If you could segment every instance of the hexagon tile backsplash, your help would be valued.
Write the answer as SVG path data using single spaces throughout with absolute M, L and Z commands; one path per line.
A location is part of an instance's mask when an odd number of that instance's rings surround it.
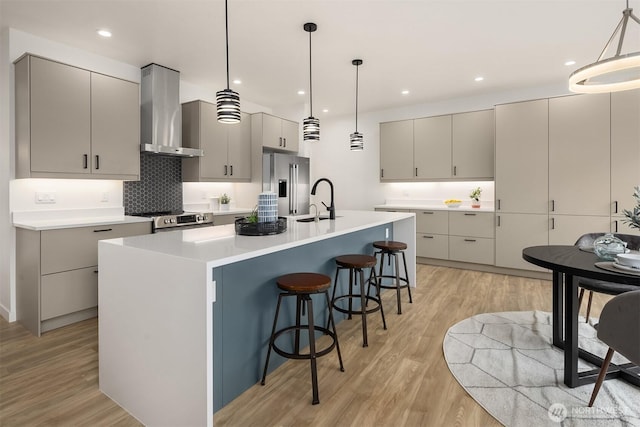
M 157 155 L 145 153 L 141 153 L 140 170 L 140 181 L 125 181 L 123 187 L 123 202 L 126 215 L 152 212 L 177 211 L 182 211 L 183 206 L 182 183 L 182 163 L 181 158 Z

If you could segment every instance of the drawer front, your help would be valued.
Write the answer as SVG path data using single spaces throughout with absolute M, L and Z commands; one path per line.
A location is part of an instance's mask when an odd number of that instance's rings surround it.
M 491 265 L 494 265 L 494 239 L 472 237 L 450 236 L 449 239 L 449 260 Z
M 448 213 L 447 211 L 429 210 L 415 210 L 416 218 L 416 230 L 418 233 L 449 234 L 449 226 Z
M 466 236 L 486 238 L 494 238 L 494 213 L 459 212 L 449 212 L 449 235 L 456 236 Z
M 449 241 L 447 235 L 443 235 L 423 233 L 416 233 L 416 256 L 423 257 L 441 259 L 448 259 L 449 251 Z
M 41 264 L 42 274 L 47 274 L 94 266 L 98 264 L 98 240 L 145 234 L 151 233 L 151 223 L 146 221 L 141 223 L 121 224 L 51 230 L 41 231 Z
M 69 271 L 42 276 L 41 285 L 41 320 L 45 320 L 97 306 L 98 302 L 98 276 L 96 267 L 92 267 L 82 269 Z

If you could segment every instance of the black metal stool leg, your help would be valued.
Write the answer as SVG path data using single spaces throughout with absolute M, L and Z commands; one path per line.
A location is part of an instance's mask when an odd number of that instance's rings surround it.
M 335 299 L 336 292 L 338 284 L 338 280 L 339 272 L 342 268 L 338 266 L 336 269 L 333 288 L 332 295 L 330 302 L 328 302 L 328 309 L 330 313 L 330 315 L 333 310 L 333 303 Z M 327 329 L 329 329 L 329 319 L 327 322 Z M 327 298 L 328 296 L 328 291 L 327 293 Z
M 265 365 L 261 382 L 261 385 L 265 385 L 265 381 L 269 363 L 270 358 L 270 354 L 275 340 L 275 335 L 278 317 L 282 298 L 283 294 L 279 294 L 278 299 L 272 330 L 271 336 L 270 337 L 267 355 Z
M 355 276 L 353 269 L 349 269 L 349 294 L 353 296 L 353 284 L 354 274 Z M 353 311 L 352 304 L 352 300 L 350 297 L 348 300 L 348 311 L 349 311 L 348 315 L 348 319 L 352 319 L 352 314 L 351 312 Z
M 402 255 L 403 259 L 404 269 L 409 297 L 409 303 L 412 303 L 412 297 L 410 288 L 411 288 L 409 279 L 407 266 L 405 253 L 403 250 Z
M 386 331 L 387 327 L 384 312 L 381 296 L 381 292 L 380 283 L 375 273 L 375 267 L 372 267 L 370 273 L 369 285 L 371 285 L 372 276 L 375 284 L 376 294 L 380 308 L 383 323 L 383 327 Z
M 312 382 L 313 397 L 312 404 L 318 404 L 319 402 L 318 390 L 317 369 L 317 365 L 315 343 L 315 334 L 313 312 L 313 304 L 311 299 L 309 295 L 305 295 L 304 298 L 307 304 L 308 324 L 309 339 L 310 355 L 310 359 Z
M 398 314 L 402 314 L 401 301 L 400 276 L 398 255 L 395 253 L 393 253 L 395 266 L 395 278 L 396 284 L 397 304 Z
M 294 354 L 300 354 L 300 330 L 302 311 L 302 305 L 303 305 L 301 296 L 297 294 L 296 299 L 296 318 L 295 322 L 296 328 L 294 334 Z
M 366 304 L 365 290 L 364 273 L 362 269 L 354 269 L 354 276 L 358 274 L 360 282 L 360 287 L 361 305 L 360 310 L 362 313 L 361 317 L 362 319 L 363 343 L 363 347 L 368 347 L 367 321 L 366 318 L 367 317 L 366 310 L 367 302 Z
M 327 328 L 328 330 L 330 325 L 334 334 L 335 342 L 338 356 L 340 365 L 340 370 L 344 373 L 344 368 L 339 345 L 337 332 L 335 324 L 335 321 L 333 317 L 332 311 L 330 308 L 329 313 L 329 318 L 328 320 L 329 324 Z M 327 306 L 331 308 L 328 292 L 324 292 L 327 302 Z

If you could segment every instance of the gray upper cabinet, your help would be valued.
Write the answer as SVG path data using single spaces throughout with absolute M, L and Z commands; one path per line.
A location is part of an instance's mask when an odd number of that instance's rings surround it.
M 414 138 L 413 120 L 400 121 L 383 123 L 380 124 L 380 178 L 382 181 L 405 180 L 411 180 L 414 176 L 413 162 Z
M 203 149 L 203 157 L 183 158 L 183 181 L 190 182 L 225 181 L 249 181 L 251 177 L 251 119 L 249 114 L 241 112 L 241 122 L 236 124 L 224 124 L 217 121 L 216 105 L 203 101 L 192 101 L 182 105 L 182 139 L 184 147 Z
M 16 178 L 74 178 L 139 179 L 139 84 L 107 76 L 31 55 L 24 55 L 15 64 L 16 132 Z
M 496 130 L 496 155 L 495 176 L 496 208 L 498 212 L 539 214 L 548 214 L 548 99 L 536 100 L 496 106 L 495 112 Z
M 621 218 L 623 209 L 631 210 L 635 205 L 635 201 L 632 196 L 634 186 L 640 185 L 640 90 L 611 93 L 611 192 L 612 214 L 618 222 Z M 617 228 L 621 230 L 621 224 L 618 224 Z M 629 228 L 624 231 L 629 233 Z
M 494 113 L 492 109 L 472 112 L 392 122 L 380 123 L 380 181 L 417 181 L 471 179 L 492 180 L 494 175 Z
M 299 149 L 299 124 L 295 122 L 264 113 L 251 114 L 252 131 L 252 137 L 258 146 L 275 150 L 282 151 L 293 152 L 297 153 Z
M 549 184 L 550 212 L 556 214 L 601 215 L 610 216 L 610 95 L 606 93 L 560 97 L 549 99 Z
M 417 119 L 414 120 L 414 174 L 416 178 L 423 179 L 436 179 L 451 176 L 451 160 L 452 152 L 451 148 L 452 134 L 452 119 L 451 115 L 441 116 Z
M 91 168 L 93 174 L 121 176 L 139 175 L 140 143 L 140 125 L 139 84 L 95 73 L 91 73 Z
M 452 173 L 454 178 L 477 179 L 492 179 L 494 175 L 494 131 L 495 127 L 494 110 L 484 110 L 452 115 Z

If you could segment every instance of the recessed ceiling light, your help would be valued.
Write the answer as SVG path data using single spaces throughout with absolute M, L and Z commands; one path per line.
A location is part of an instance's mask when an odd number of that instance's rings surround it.
M 112 33 L 108 30 L 104 29 L 100 29 L 96 32 L 101 36 L 107 38 L 111 37 L 112 35 Z
M 305 93 L 305 91 L 304 90 L 300 90 L 296 93 L 299 95 L 304 95 Z
M 235 79 L 234 78 L 233 83 L 238 85 L 242 83 L 243 82 L 239 79 Z
M 476 76 L 474 80 L 477 82 L 483 81 L 484 79 L 484 77 L 480 76 L 477 77 Z
M 402 93 L 402 95 L 406 95 L 409 94 L 409 90 L 404 90 L 400 93 Z
M 576 63 L 577 62 L 573 60 L 569 60 L 565 62 L 564 65 L 567 66 L 575 65 Z
M 326 109 L 326 108 L 322 110 L 324 114 L 325 113 L 329 112 L 329 109 Z

